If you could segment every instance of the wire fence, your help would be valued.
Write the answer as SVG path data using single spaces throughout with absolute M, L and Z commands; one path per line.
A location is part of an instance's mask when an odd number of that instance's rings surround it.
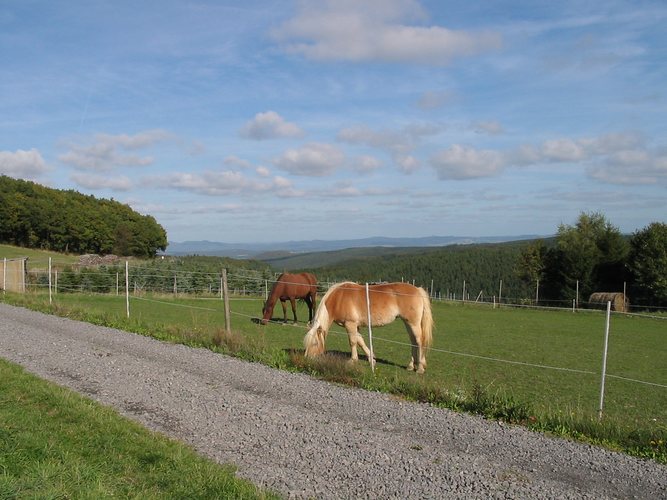
M 252 301 L 257 303 L 257 315 L 247 313 L 245 308 L 232 306 L 229 312 L 230 317 L 246 320 L 256 320 L 260 316 L 259 312 L 277 279 L 277 275 L 249 269 L 235 269 L 227 275 L 227 283 L 223 283 L 223 273 L 173 269 L 160 269 L 155 267 L 136 265 L 117 266 L 100 266 L 96 268 L 64 269 L 37 268 L 27 269 L 25 288 L 29 291 L 49 291 L 50 300 L 57 300 L 58 294 L 77 294 L 81 293 L 127 295 L 129 316 L 130 312 L 130 300 L 174 306 L 179 308 L 220 313 L 220 305 L 213 306 L 209 301 L 224 301 L 223 286 L 228 284 L 232 304 L 242 301 Z M 433 303 L 461 304 L 467 307 L 572 311 L 603 316 L 595 304 L 590 304 L 591 309 L 581 308 L 590 305 L 585 302 L 558 308 L 544 306 L 526 299 L 514 299 L 506 297 L 484 297 L 481 293 L 473 300 L 463 300 L 464 294 L 459 297 L 430 295 Z M 597 377 L 603 376 L 600 371 L 526 361 L 444 348 L 440 346 L 430 348 L 431 352 L 459 358 L 473 359 L 505 366 L 528 367 L 539 370 L 576 374 Z M 667 381 L 659 378 L 645 379 L 620 373 L 606 373 L 603 378 L 620 380 L 659 391 L 656 397 L 667 402 Z M 622 316 L 649 319 L 663 324 L 667 316 L 659 307 L 649 312 L 633 313 L 612 312 L 613 316 Z M 373 339 L 376 343 L 410 348 L 412 344 L 374 333 Z M 319 282 L 318 287 L 318 302 L 333 283 Z M 340 327 L 332 327 L 330 334 L 344 339 L 348 334 Z M 303 325 L 292 325 L 303 333 Z M 662 351 L 667 340 L 666 336 L 661 347 Z M 654 354 L 647 351 L 647 356 Z

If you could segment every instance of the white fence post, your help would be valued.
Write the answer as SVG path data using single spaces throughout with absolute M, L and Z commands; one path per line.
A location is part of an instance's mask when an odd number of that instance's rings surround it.
M 129 270 L 128 261 L 126 261 L 125 264 L 125 280 L 126 302 L 126 313 L 128 320 L 130 317 L 129 296 Z
M 230 313 L 229 294 L 227 276 L 227 269 L 223 267 L 222 272 L 222 285 L 224 300 L 225 328 L 226 334 L 231 334 L 231 322 Z
M 608 342 L 610 322 L 611 301 L 607 301 L 607 306 L 606 321 L 604 343 L 603 356 L 602 373 L 601 377 L 600 400 L 599 405 L 598 416 L 601 421 L 603 413 L 604 394 L 606 371 L 607 356 L 608 350 Z
M 53 258 L 49 257 L 48 262 L 48 277 L 49 297 L 49 303 L 52 304 L 52 281 L 51 277 L 52 271 L 52 259 Z

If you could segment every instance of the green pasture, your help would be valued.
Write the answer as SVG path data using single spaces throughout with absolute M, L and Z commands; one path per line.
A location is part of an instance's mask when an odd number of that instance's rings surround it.
M 144 428 L 109 409 L 71 391 L 47 382 L 27 373 L 17 365 L 0 360 L 0 499 L 32 498 L 49 499 L 84 498 L 137 498 L 148 499 L 171 498 L 278 498 L 258 489 L 249 482 L 235 477 L 235 469 L 231 466 L 221 466 L 196 454 L 193 449 Z
M 60 253 L 36 249 L 31 249 L 10 245 L 0 244 L 0 255 L 4 258 L 10 259 L 28 257 L 28 267 L 36 267 L 40 269 L 44 269 L 48 268 L 48 260 L 50 256 L 52 260 L 52 264 L 70 265 L 79 262 L 79 256 Z
M 523 422 L 533 428 L 599 443 L 635 454 L 667 462 L 667 324 L 664 319 L 638 316 L 611 315 L 603 420 L 598 421 L 598 413 L 606 315 L 600 311 L 542 310 L 444 302 L 433 302 L 433 313 L 436 326 L 433 346 L 428 354 L 428 368 L 423 376 L 405 370 L 410 354 L 407 334 L 400 320 L 372 332 L 377 365 L 374 375 L 364 357 L 352 375 L 335 374 L 332 379 L 375 390 L 384 390 L 417 399 L 464 410 L 479 411 L 488 416 Z M 205 347 L 290 370 L 304 370 L 303 347 L 308 311 L 302 302 L 298 307 L 299 325 L 283 324 L 280 304 L 274 310 L 274 321 L 265 326 L 259 324 L 263 301 L 257 297 L 234 297 L 230 302 L 232 335 L 224 340 L 224 304 L 221 298 L 146 294 L 130 297 L 130 319 L 126 317 L 125 295 L 53 294 L 53 303 L 49 304 L 48 294 L 42 291 L 25 294 L 6 294 L 5 301 L 44 311 L 152 336 L 163 340 Z M 347 335 L 341 327 L 334 326 L 328 335 L 326 360 L 339 364 L 350 359 Z M 325 372 L 316 369 L 312 373 L 327 378 Z
M 436 326 L 433 346 L 428 355 L 428 367 L 423 379 L 451 393 L 470 393 L 480 386 L 488 394 L 527 403 L 536 415 L 553 415 L 568 419 L 597 419 L 606 317 L 602 311 L 582 311 L 499 308 L 470 304 L 434 302 L 433 309 Z M 636 429 L 664 433 L 667 426 L 667 320 L 613 314 L 610 329 L 604 409 L 604 418 L 628 430 Z M 102 318 L 104 323 L 155 336 L 162 339 L 199 345 L 213 345 L 215 337 L 224 326 L 223 302 L 218 298 L 190 298 L 170 295 L 130 297 L 130 320 L 126 319 L 125 296 L 58 294 L 53 299 L 55 308 L 82 308 L 86 314 Z M 264 326 L 257 323 L 262 307 L 261 298 L 236 298 L 231 300 L 231 329 L 257 348 L 270 352 L 277 366 L 286 365 L 280 358 L 302 351 L 308 313 L 304 303 L 299 303 L 299 326 L 276 321 Z M 399 320 L 388 326 L 373 329 L 373 342 L 377 362 L 375 379 L 413 380 L 420 377 L 403 369 L 409 360 L 408 336 Z M 327 341 L 328 356 L 350 357 L 347 336 L 341 327 L 333 326 Z M 274 311 L 274 319 L 282 318 L 282 309 L 277 305 Z M 41 293 L 40 300 L 48 302 L 48 296 Z M 368 363 L 361 362 L 363 369 L 369 372 Z

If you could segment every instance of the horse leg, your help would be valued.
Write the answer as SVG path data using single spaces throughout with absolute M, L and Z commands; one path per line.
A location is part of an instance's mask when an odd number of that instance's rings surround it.
M 282 308 L 283 309 L 284 321 L 286 324 L 287 320 L 287 314 L 286 303 L 285 299 L 280 299 Z
M 313 316 L 313 300 L 312 296 L 309 294 L 305 296 L 304 300 L 306 303 L 308 307 L 309 313 L 309 324 L 313 323 L 312 322 Z
M 422 348 L 421 341 L 421 325 L 412 325 L 407 322 L 405 322 L 406 329 L 408 333 L 411 343 L 411 358 L 406 370 L 410 371 L 415 370 L 415 363 L 417 363 L 416 371 L 420 374 L 424 373 L 426 365 L 424 348 Z
M 296 299 L 294 297 L 290 297 L 290 299 L 295 325 L 297 322 L 296 303 Z
M 370 351 L 359 331 L 359 325 L 355 322 L 346 322 L 345 325 L 348 335 L 351 351 L 351 361 L 357 361 L 358 357 L 357 346 L 361 347 L 372 366 L 375 364 L 375 359 L 371 355 Z

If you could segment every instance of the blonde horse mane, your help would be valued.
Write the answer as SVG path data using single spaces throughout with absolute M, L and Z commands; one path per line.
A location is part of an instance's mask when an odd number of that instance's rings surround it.
M 331 294 L 336 290 L 347 283 L 339 283 L 330 287 L 320 301 L 315 314 L 311 327 L 304 338 L 305 355 L 308 357 L 318 355 L 324 352 L 326 338 L 330 324 L 329 312 L 326 306 L 327 301 Z

